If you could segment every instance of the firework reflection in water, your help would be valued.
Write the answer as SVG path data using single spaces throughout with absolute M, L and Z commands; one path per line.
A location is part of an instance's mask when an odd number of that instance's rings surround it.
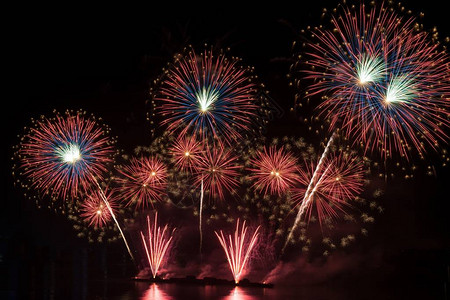
M 150 217 L 147 215 L 148 235 L 146 238 L 141 230 L 141 233 L 140 231 L 142 240 L 146 253 L 153 277 L 154 278 L 156 277 L 160 268 L 164 264 L 166 256 L 168 250 L 173 238 L 173 234 L 175 230 L 170 231 L 167 224 L 163 228 L 157 225 L 157 214 L 156 212 L 153 225 L 150 221 Z
M 169 300 L 173 299 L 172 297 L 168 296 L 165 292 L 160 289 L 156 283 L 154 283 L 150 285 L 150 286 L 143 296 L 139 299 L 146 300 Z
M 259 231 L 260 226 L 258 226 L 251 237 L 247 236 L 247 232 L 248 228 L 245 224 L 245 220 L 242 224 L 241 230 L 239 230 L 239 218 L 237 221 L 236 228 L 233 239 L 231 234 L 228 235 L 228 240 L 220 230 L 220 235 L 216 230 L 215 233 L 221 244 L 224 250 L 227 257 L 228 262 L 236 284 L 238 284 L 240 280 L 242 275 L 244 275 L 246 269 L 245 268 L 249 258 L 252 250 L 256 244 L 259 235 L 258 231 Z
M 232 290 L 231 290 L 230 294 L 223 299 L 226 300 L 252 300 L 257 298 L 248 294 L 247 294 L 245 290 L 237 286 Z

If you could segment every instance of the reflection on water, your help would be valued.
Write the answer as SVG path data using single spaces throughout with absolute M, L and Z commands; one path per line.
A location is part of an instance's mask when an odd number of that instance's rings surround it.
M 252 300 L 256 299 L 255 297 L 248 294 L 244 289 L 237 287 L 235 287 L 228 296 L 227 296 L 222 299 L 231 300 Z
M 146 289 L 141 289 L 141 294 L 140 299 L 145 300 L 165 300 L 188 299 L 203 299 L 238 300 L 252 300 L 264 298 L 265 294 L 264 289 L 259 289 L 236 287 L 233 288 L 228 286 L 195 286 L 183 285 L 179 286 L 171 284 L 158 284 L 154 283 L 149 285 Z M 129 298 L 120 298 L 123 299 L 131 299 Z M 142 285 L 138 284 L 142 287 Z
M 168 296 L 164 291 L 160 290 L 160 289 L 156 283 L 154 283 L 150 285 L 150 286 L 145 292 L 143 296 L 140 298 L 143 300 L 172 300 L 172 297 Z

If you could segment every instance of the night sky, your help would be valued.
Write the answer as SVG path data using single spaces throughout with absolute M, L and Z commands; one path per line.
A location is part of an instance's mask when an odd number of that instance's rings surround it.
M 295 89 L 288 87 L 287 75 L 292 61 L 291 43 L 298 38 L 299 30 L 307 25 L 319 25 L 322 7 L 333 8 L 339 2 L 327 0 L 293 4 L 278 2 L 243 9 L 239 5 L 226 2 L 216 8 L 194 4 L 182 6 L 171 5 L 154 7 L 150 5 L 127 7 L 107 5 L 100 7 L 85 6 L 74 2 L 65 6 L 16 6 L 5 12 L 9 20 L 4 28 L 3 45 L 7 93 L 3 97 L 3 157 L 4 193 L 1 210 L 0 259 L 2 276 L 6 275 L 9 280 L 0 280 L 2 291 L 29 287 L 29 276 L 36 276 L 47 267 L 50 257 L 57 257 L 60 263 L 71 261 L 88 246 L 84 241 L 78 239 L 66 219 L 45 210 L 39 210 L 24 198 L 19 188 L 14 188 L 11 167 L 12 146 L 18 143 L 19 136 L 31 118 L 42 114 L 51 115 L 53 110 L 83 109 L 102 117 L 118 138 L 118 146 L 130 154 L 136 146 L 151 143 L 150 126 L 145 119 L 150 86 L 173 56 L 188 45 L 201 50 L 205 43 L 220 48 L 231 47 L 230 54 L 243 58 L 244 64 L 254 66 L 257 74 L 281 109 L 281 115 L 270 122 L 266 136 L 298 135 L 302 125 L 289 110 L 294 104 Z M 411 286 L 440 299 L 445 281 L 448 288 L 450 258 L 449 217 L 450 205 L 448 199 L 449 169 L 436 166 L 436 176 L 427 176 L 419 172 L 414 180 L 393 179 L 386 184 L 383 205 L 385 212 L 378 217 L 368 237 L 344 256 L 333 259 L 354 265 L 350 268 L 340 267 L 333 275 L 348 283 L 353 276 L 386 284 L 390 291 Z M 423 22 L 428 29 L 437 26 L 441 40 L 450 35 L 448 13 L 437 0 L 416 2 L 406 1 L 405 6 L 416 13 L 425 12 Z M 133 275 L 133 267 L 124 262 L 124 249 L 110 246 L 108 263 L 120 259 L 120 267 L 108 266 L 108 271 L 116 277 Z M 94 261 L 105 249 L 98 246 L 90 246 L 93 250 L 89 254 Z M 303 276 L 294 272 L 291 278 L 294 283 Z M 24 275 L 21 270 L 34 270 L 34 275 Z M 327 277 L 317 276 L 317 280 L 326 284 Z M 67 266 L 71 276 L 79 271 Z M 95 277 L 104 269 L 93 270 Z M 326 266 L 316 272 L 328 272 Z M 318 143 L 311 137 L 310 143 Z

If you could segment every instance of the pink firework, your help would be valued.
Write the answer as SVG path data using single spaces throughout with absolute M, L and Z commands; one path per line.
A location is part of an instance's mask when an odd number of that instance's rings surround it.
M 336 155 L 330 154 L 324 161 L 320 168 L 317 171 L 317 163 L 305 161 L 304 168 L 299 168 L 300 174 L 299 181 L 300 187 L 294 189 L 294 201 L 299 201 L 296 206 L 300 206 L 301 215 L 306 216 L 308 222 L 313 214 L 314 207 L 321 226 L 324 218 L 337 218 L 340 212 L 345 213 L 345 209 L 351 206 L 350 201 L 355 199 L 363 190 L 364 174 L 363 162 L 357 157 L 351 154 L 342 154 Z M 315 171 L 317 173 L 314 181 L 312 181 Z M 307 195 L 308 187 L 312 183 L 311 188 Z
M 228 142 L 242 137 L 242 133 L 250 129 L 257 115 L 257 107 L 255 103 L 256 89 L 254 84 L 249 76 L 250 69 L 238 67 L 239 59 L 234 58 L 228 59 L 221 53 L 215 55 L 210 51 L 206 51 L 199 56 L 192 49 L 186 56 L 179 55 L 174 63 L 168 68 L 160 90 L 155 99 L 162 104 L 157 107 L 157 112 L 164 117 L 162 124 L 167 124 L 169 131 L 179 131 L 182 135 L 187 134 L 199 136 L 201 140 L 208 138 L 218 138 Z
M 241 228 L 239 228 L 239 218 L 236 224 L 236 229 L 234 235 L 234 239 L 231 234 L 225 237 L 222 231 L 220 231 L 220 235 L 216 230 L 215 233 L 220 242 L 227 257 L 228 262 L 236 284 L 238 284 L 241 278 L 247 272 L 246 267 L 251 254 L 252 250 L 256 244 L 259 234 L 258 232 L 260 227 L 258 226 L 251 236 L 251 234 L 247 235 L 248 228 L 244 221 Z
M 174 141 L 170 151 L 173 157 L 176 168 L 180 170 L 187 170 L 192 172 L 198 167 L 202 152 L 202 148 L 201 144 L 195 137 L 191 136 L 181 136 Z
M 297 159 L 282 148 L 278 149 L 274 146 L 270 146 L 268 150 L 265 146 L 263 151 L 258 151 L 255 157 L 251 161 L 252 166 L 249 170 L 253 173 L 249 177 L 255 181 L 254 186 L 265 193 L 282 195 L 289 191 L 295 184 L 298 178 L 297 163 Z
M 146 208 L 150 204 L 153 208 L 153 201 L 160 201 L 167 185 L 167 168 L 162 162 L 162 161 L 155 157 L 142 157 L 138 158 L 132 158 L 129 163 L 129 164 L 118 170 L 122 176 L 116 179 L 121 186 L 120 191 L 124 199 L 128 201 L 127 205 L 136 205 L 136 208 Z
M 81 205 L 81 217 L 91 226 L 100 228 L 107 224 L 111 220 L 112 216 L 109 209 L 106 205 L 102 195 L 102 191 L 98 189 L 86 194 L 85 198 Z M 104 195 L 110 207 L 113 212 L 119 207 L 117 199 L 113 194 L 106 189 L 104 192 Z
M 235 178 L 239 175 L 238 170 L 240 167 L 237 163 L 237 158 L 228 148 L 227 150 L 223 144 L 219 143 L 212 146 L 208 146 L 206 150 L 203 152 L 197 171 L 196 185 L 200 186 L 203 179 L 203 181 L 205 190 L 209 190 L 212 197 L 217 197 L 221 200 L 223 200 L 225 195 L 225 191 L 232 192 L 238 185 L 238 180 Z
M 66 111 L 65 117 L 58 114 L 53 118 L 42 117 L 39 121 L 34 121 L 34 125 L 23 138 L 19 150 L 21 168 L 24 170 L 22 174 L 31 179 L 31 187 L 49 194 L 55 198 L 65 198 L 69 196 L 74 197 L 78 195 L 79 191 L 86 191 L 92 186 L 94 177 L 101 177 L 107 169 L 107 165 L 113 161 L 113 141 L 106 136 L 104 130 L 93 117 L 89 118 L 82 112 L 78 112 L 74 115 Z
M 377 150 L 384 157 L 389 157 L 396 152 L 407 158 L 412 148 L 420 154 L 424 154 L 426 147 L 437 148 L 439 142 L 446 142 L 449 136 L 444 132 L 450 125 L 448 118 L 450 102 L 450 70 L 448 54 L 440 49 L 425 32 L 417 32 L 414 17 L 404 20 L 393 11 L 381 5 L 379 9 L 375 6 L 369 9 L 362 3 L 358 9 L 352 10 L 344 7 L 341 15 L 332 17 L 333 30 L 317 29 L 314 33 L 315 41 L 308 44 L 311 50 L 307 62 L 311 69 L 304 71 L 309 79 L 316 81 L 307 87 L 308 97 L 321 93 L 323 101 L 318 107 L 320 113 L 331 120 L 330 130 L 341 128 L 348 138 L 363 146 L 367 152 Z
M 168 228 L 168 224 L 163 227 L 158 226 L 157 219 L 157 214 L 156 212 L 153 224 L 152 224 L 148 215 L 147 220 L 148 229 L 147 236 L 144 236 L 143 231 L 140 232 L 142 240 L 146 253 L 148 262 L 154 279 L 156 277 L 160 268 L 164 265 L 167 254 L 173 238 L 174 228 L 171 232 Z

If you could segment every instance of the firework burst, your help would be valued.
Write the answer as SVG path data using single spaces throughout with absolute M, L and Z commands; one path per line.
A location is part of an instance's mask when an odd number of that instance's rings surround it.
M 220 242 L 227 257 L 228 262 L 236 284 L 238 284 L 241 278 L 245 273 L 247 264 L 251 253 L 258 239 L 259 234 L 258 232 L 260 227 L 258 226 L 252 235 L 247 235 L 248 228 L 244 221 L 241 228 L 239 228 L 239 218 L 236 224 L 236 229 L 234 235 L 234 240 L 231 234 L 226 237 L 222 231 L 215 231 L 215 233 Z
M 255 182 L 254 185 L 257 189 L 264 191 L 264 194 L 270 193 L 279 195 L 287 193 L 295 184 L 296 180 L 298 179 L 297 168 L 297 160 L 293 155 L 284 150 L 284 148 L 276 149 L 276 146 L 271 146 L 268 150 L 265 146 L 263 151 L 258 151 L 255 156 L 251 161 L 252 167 L 248 169 L 253 173 L 249 176 Z
M 174 161 L 175 167 L 180 170 L 187 170 L 191 172 L 195 170 L 199 164 L 199 161 L 202 153 L 202 149 L 201 142 L 197 141 L 195 137 L 183 136 L 175 140 L 172 146 L 169 151 L 172 153 Z
M 85 200 L 81 204 L 80 215 L 87 224 L 92 227 L 100 228 L 107 224 L 111 221 L 112 217 L 111 213 L 102 197 L 100 190 L 95 190 L 92 192 L 87 194 Z M 117 199 L 112 193 L 105 189 L 104 194 L 108 202 L 110 207 L 113 212 L 117 210 L 119 206 Z
M 197 169 L 197 178 L 195 184 L 196 186 L 200 186 L 203 180 L 204 189 L 209 191 L 211 197 L 223 200 L 225 196 L 225 191 L 232 192 L 238 185 L 239 181 L 235 178 L 239 175 L 238 171 L 240 167 L 237 163 L 237 157 L 232 154 L 231 150 L 225 148 L 223 144 L 219 143 L 207 147 L 203 154 Z
M 326 157 L 322 165 L 317 169 L 318 163 L 305 160 L 304 167 L 300 169 L 299 187 L 295 189 L 293 199 L 300 208 L 300 214 L 307 217 L 308 223 L 315 207 L 316 215 L 321 225 L 326 218 L 334 219 L 338 218 L 340 212 L 345 213 L 345 208 L 349 207 L 352 200 L 353 200 L 362 193 L 365 175 L 364 174 L 363 161 L 356 156 L 348 153 L 333 153 Z M 308 189 L 309 184 L 312 183 L 312 188 Z
M 214 54 L 210 50 L 198 55 L 192 49 L 186 56 L 179 55 L 165 73 L 165 78 L 159 91 L 154 98 L 158 104 L 155 111 L 164 117 L 162 124 L 167 126 L 168 131 L 180 130 L 181 135 L 187 134 L 199 136 L 201 140 L 213 137 L 229 142 L 242 137 L 243 132 L 248 132 L 257 116 L 258 111 L 256 103 L 256 85 L 252 82 L 249 68 L 238 67 L 240 60 L 235 58 L 229 59 L 222 53 Z
M 157 219 L 157 214 L 156 212 L 153 224 L 150 222 L 150 218 L 151 217 L 147 216 L 147 224 L 148 228 L 147 237 L 143 234 L 142 230 L 140 233 L 147 257 L 148 262 L 154 279 L 158 275 L 158 271 L 164 264 L 167 257 L 168 250 L 171 244 L 173 238 L 174 228 L 171 232 L 168 228 L 168 224 L 163 227 L 158 226 Z
M 127 201 L 127 206 L 132 204 L 136 205 L 136 208 L 146 208 L 150 204 L 153 208 L 153 201 L 160 201 L 167 185 L 167 169 L 160 159 L 152 156 L 148 157 L 143 156 L 139 158 L 132 158 L 129 163 L 118 170 L 121 175 L 123 175 L 116 179 L 121 186 L 120 188 L 121 194 Z
M 30 180 L 32 188 L 48 194 L 54 199 L 70 197 L 74 198 L 81 192 L 89 190 L 92 185 L 94 176 L 100 178 L 107 170 L 107 165 L 112 163 L 114 151 L 112 146 L 115 142 L 106 136 L 107 130 L 100 126 L 95 118 L 87 116 L 84 112 L 79 111 L 75 113 L 66 112 L 64 116 L 57 114 L 52 118 L 43 117 L 39 120 L 33 121 L 33 125 L 23 137 L 18 152 L 20 162 L 21 174 Z
M 306 98 L 321 94 L 323 100 L 318 106 L 321 115 L 330 120 L 330 130 L 341 128 L 347 137 L 362 146 L 366 152 L 378 151 L 382 157 L 391 157 L 395 152 L 408 159 L 412 148 L 421 155 L 425 153 L 427 146 L 436 149 L 440 141 L 445 143 L 449 136 L 444 131 L 449 128 L 448 112 L 450 101 L 450 71 L 448 55 L 438 49 L 439 45 L 423 32 L 417 32 L 414 18 L 401 18 L 395 11 L 384 6 L 368 8 L 362 3 L 359 8 L 353 9 L 342 7 L 342 13 L 331 17 L 332 31 L 317 27 L 313 33 L 314 40 L 306 44 L 310 49 L 306 63 L 309 69 L 303 71 L 306 75 L 306 79 L 311 79 L 315 82 L 308 86 Z

